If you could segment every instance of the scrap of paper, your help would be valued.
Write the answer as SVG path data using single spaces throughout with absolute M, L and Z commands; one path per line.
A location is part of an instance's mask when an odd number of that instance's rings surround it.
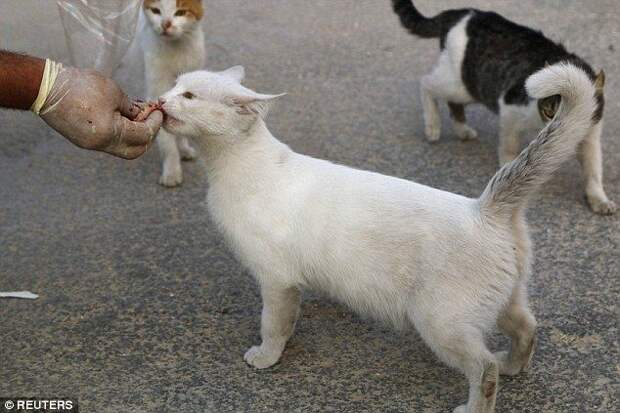
M 37 294 L 32 293 L 28 291 L 20 291 L 16 292 L 0 292 L 0 298 L 12 298 L 31 299 L 35 299 L 39 297 Z

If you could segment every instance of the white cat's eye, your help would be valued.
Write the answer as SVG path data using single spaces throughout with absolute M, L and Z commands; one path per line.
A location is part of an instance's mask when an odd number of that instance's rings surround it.
M 154 14 L 158 14 L 156 15 L 160 14 L 160 9 L 156 8 L 150 8 L 150 11 Z
M 177 10 L 174 15 L 175 16 L 183 16 L 188 12 L 185 10 Z
M 186 92 L 181 95 L 187 99 L 192 99 L 196 96 L 192 93 L 190 92 Z

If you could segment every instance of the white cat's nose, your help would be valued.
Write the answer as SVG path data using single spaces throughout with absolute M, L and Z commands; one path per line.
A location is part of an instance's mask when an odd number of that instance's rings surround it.
M 159 106 L 163 106 L 166 102 L 166 100 L 162 97 L 161 96 L 158 100 L 158 102 Z
M 172 22 L 169 20 L 164 20 L 162 23 L 162 28 L 165 33 L 172 25 Z

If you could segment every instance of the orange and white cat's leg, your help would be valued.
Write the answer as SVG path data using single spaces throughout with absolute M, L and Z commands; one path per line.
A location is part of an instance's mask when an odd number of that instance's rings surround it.
M 172 187 L 180 185 L 182 183 L 183 179 L 181 163 L 181 158 L 175 136 L 162 129 L 160 129 L 156 139 L 163 163 L 162 173 L 159 179 L 160 184 L 167 187 Z
M 603 121 L 602 120 L 592 127 L 589 135 L 585 138 L 580 147 L 578 153 L 578 157 L 583 168 L 586 180 L 586 197 L 591 208 L 595 213 L 606 215 L 613 214 L 616 210 L 616 206 L 614 202 L 608 199 L 603 187 L 602 154 L 600 139 L 601 138 Z
M 181 160 L 186 161 L 191 161 L 197 159 L 197 153 L 195 149 L 190 145 L 187 138 L 181 137 L 177 137 L 177 144 L 180 154 Z

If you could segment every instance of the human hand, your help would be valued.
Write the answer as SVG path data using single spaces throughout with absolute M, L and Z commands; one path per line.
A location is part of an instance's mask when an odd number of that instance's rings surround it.
M 126 159 L 135 159 L 144 153 L 156 135 L 163 121 L 163 113 L 158 110 L 152 111 L 147 118 L 134 121 L 146 104 L 130 100 L 115 82 L 93 70 L 62 67 L 59 72 L 39 113 L 45 122 L 76 145 L 83 148 L 101 151 Z

